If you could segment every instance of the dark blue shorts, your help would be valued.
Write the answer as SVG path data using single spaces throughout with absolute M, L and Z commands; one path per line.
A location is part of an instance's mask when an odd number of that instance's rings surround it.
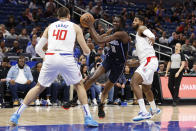
M 106 57 L 105 60 L 100 64 L 104 67 L 105 71 L 106 72 L 110 71 L 109 75 L 109 79 L 112 83 L 116 83 L 116 82 L 122 74 L 125 66 L 125 62 L 123 62 L 115 61 L 115 59 L 111 59 L 111 57 Z

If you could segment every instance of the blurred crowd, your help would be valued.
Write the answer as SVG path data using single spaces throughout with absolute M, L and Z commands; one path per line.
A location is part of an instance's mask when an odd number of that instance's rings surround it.
M 19 105 L 21 96 L 22 93 L 22 97 L 36 84 L 42 63 L 35 51 L 35 47 L 41 36 L 44 29 L 48 24 L 56 19 L 57 4 L 52 0 L 0 0 L 0 4 L 6 4 L 14 6 L 22 5 L 25 8 L 20 16 L 9 15 L 8 19 L 4 23 L 0 23 L 0 64 L 1 62 L 0 71 L 0 103 L 2 103 L 5 94 L 5 90 L 9 90 L 12 97 L 13 105 Z M 185 0 L 182 2 L 178 2 L 168 8 L 164 3 L 164 1 L 152 2 L 146 4 L 145 9 L 135 11 L 129 10 L 125 7 L 136 7 L 138 3 L 135 3 L 119 0 L 59 0 L 69 7 L 72 12 L 74 4 L 75 5 L 93 14 L 96 19 L 101 18 L 111 22 L 114 15 L 122 15 L 124 19 L 124 25 L 125 29 L 131 29 L 131 23 L 137 13 L 145 16 L 145 23 L 152 31 L 156 37 L 156 42 L 174 49 L 175 43 L 181 43 L 182 47 L 181 51 L 186 55 L 186 64 L 184 70 L 184 75 L 196 75 L 196 3 L 191 0 Z M 109 43 L 106 43 L 99 47 L 92 39 L 86 29 L 83 29 L 86 42 L 91 51 L 90 56 L 84 56 L 77 43 L 74 50 L 74 55 L 79 64 L 84 81 L 95 72 L 95 71 L 104 59 L 110 47 Z M 68 86 L 64 81 L 60 75 L 55 82 L 39 96 L 33 105 L 42 105 L 42 99 L 46 99 L 47 105 L 58 105 L 61 103 L 67 103 L 71 97 L 76 95 L 72 86 Z M 123 101 L 136 104 L 130 84 L 131 77 L 136 68 L 130 68 L 129 66 L 125 66 L 124 73 L 119 79 L 109 93 L 108 104 L 119 104 Z M 106 82 L 108 74 L 104 74 L 94 83 L 89 91 L 88 90 L 89 103 L 96 105 L 100 100 L 101 93 L 104 87 L 104 83 Z M 166 59 L 160 62 L 158 71 L 159 75 L 164 76 L 167 64 Z M 96 23 L 96 29 L 99 34 L 104 34 L 107 29 L 102 23 Z M 134 38 L 129 53 L 129 58 L 137 58 L 135 53 Z M 107 8 L 111 6 L 120 6 L 119 11 L 114 14 L 110 14 L 110 10 Z M 35 65 L 33 66 L 28 63 L 33 57 L 37 60 Z M 165 26 L 168 25 L 174 25 L 175 27 L 172 31 Z M 47 45 L 43 50 L 47 51 Z M 72 20 L 75 21 L 74 16 L 72 16 Z

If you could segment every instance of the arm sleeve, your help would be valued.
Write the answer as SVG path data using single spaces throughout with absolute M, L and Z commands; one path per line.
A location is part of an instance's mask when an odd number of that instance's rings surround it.
M 44 58 L 45 54 L 45 51 L 44 53 L 43 48 L 47 42 L 47 38 L 43 37 L 42 36 L 35 48 L 36 53 L 42 58 Z
M 143 32 L 144 35 L 150 38 L 155 38 L 155 36 L 149 29 L 145 29 Z
M 6 79 L 7 83 L 8 82 L 10 81 L 12 77 L 13 68 L 12 66 L 8 72 Z

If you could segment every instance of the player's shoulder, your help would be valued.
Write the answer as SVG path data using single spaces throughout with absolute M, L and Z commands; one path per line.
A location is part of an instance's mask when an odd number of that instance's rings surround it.
M 147 29 L 147 27 L 143 25 L 141 26 L 139 26 L 139 30 L 143 30 Z

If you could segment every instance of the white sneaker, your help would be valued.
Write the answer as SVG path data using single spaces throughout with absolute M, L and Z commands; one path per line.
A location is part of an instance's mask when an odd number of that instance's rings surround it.
M 139 113 L 138 116 L 134 117 L 133 120 L 134 121 L 139 121 L 147 119 L 149 119 L 153 116 L 151 116 L 151 113 L 147 112 L 147 113 L 141 112 L 143 113 Z
M 93 105 L 97 105 L 97 100 L 94 98 L 92 101 Z
M 41 106 L 39 105 L 41 104 L 38 98 L 35 102 L 36 107 L 37 106 Z
M 158 107 L 154 110 L 153 111 L 151 107 L 150 110 L 150 112 L 152 116 L 157 115 L 161 113 L 161 111 Z
M 48 98 L 47 100 L 47 104 L 48 106 L 52 106 L 52 104 Z

